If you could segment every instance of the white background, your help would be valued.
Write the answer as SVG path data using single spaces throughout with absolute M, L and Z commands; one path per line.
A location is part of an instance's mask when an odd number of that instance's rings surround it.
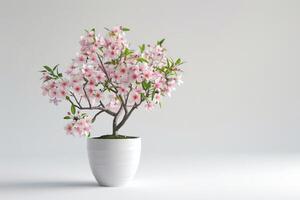
M 104 195 L 105 199 L 123 197 L 156 199 L 162 197 L 197 199 L 235 199 L 276 199 L 299 199 L 300 149 L 299 141 L 300 122 L 300 70 L 299 65 L 300 39 L 300 1 L 294 1 L 143 1 L 68 1 L 64 0 L 46 1 L 33 1 L 0 0 L 0 86 L 1 96 L 0 133 L 0 196 L 21 198 L 25 191 L 29 199 L 40 199 L 46 197 L 58 198 L 54 193 L 62 198 L 71 196 L 67 191 L 72 191 L 73 198 L 82 198 L 88 195 L 99 198 Z M 167 38 L 165 43 L 171 57 L 180 57 L 187 62 L 184 66 L 184 83 L 174 94 L 171 99 L 165 99 L 162 108 L 152 112 L 136 111 L 120 133 L 141 136 L 143 141 L 141 166 L 136 179 L 132 184 L 124 188 L 98 188 L 87 166 L 85 138 L 65 136 L 63 128 L 65 122 L 62 118 L 69 109 L 69 105 L 65 104 L 55 107 L 49 104 L 46 97 L 41 96 L 39 71 L 44 64 L 53 65 L 60 63 L 62 69 L 69 64 L 79 48 L 78 40 L 84 29 L 94 28 L 104 33 L 103 27 L 111 27 L 115 25 L 123 25 L 132 29 L 127 35 L 133 46 L 143 43 L 153 43 L 162 38 Z M 109 117 L 99 118 L 94 130 L 94 135 L 108 134 L 112 125 Z

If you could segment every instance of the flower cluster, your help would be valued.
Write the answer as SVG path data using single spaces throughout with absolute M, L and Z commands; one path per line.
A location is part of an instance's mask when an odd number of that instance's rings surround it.
M 71 107 L 71 112 L 73 113 L 68 112 L 68 115 L 63 118 L 66 119 L 71 119 L 72 121 L 65 126 L 65 130 L 67 134 L 69 134 L 73 135 L 74 133 L 74 132 L 82 136 L 82 135 L 89 136 L 91 131 L 91 119 L 85 114 L 87 113 L 81 113 L 79 110 L 76 114 L 75 108 L 73 107 Z
M 43 85 L 42 86 L 43 95 L 48 95 L 52 103 L 57 104 L 62 100 L 66 100 L 70 102 L 72 107 L 82 110 L 98 110 L 101 112 L 105 112 L 115 117 L 123 113 L 125 122 L 132 111 L 144 103 L 146 109 L 151 109 L 156 105 L 160 104 L 162 96 L 171 95 L 177 84 L 181 84 L 180 66 L 182 63 L 181 59 L 174 60 L 166 56 L 166 50 L 163 46 L 164 39 L 159 41 L 154 45 L 140 45 L 137 50 L 131 48 L 125 37 L 125 32 L 130 30 L 121 26 L 117 26 L 108 31 L 106 36 L 96 35 L 95 29 L 87 31 L 85 35 L 80 38 L 80 50 L 66 71 L 64 76 L 58 70 L 57 66 L 53 67 L 45 66 L 42 72 Z M 66 127 L 69 134 L 75 130 L 81 135 L 89 130 L 89 124 L 85 118 L 80 118 Z

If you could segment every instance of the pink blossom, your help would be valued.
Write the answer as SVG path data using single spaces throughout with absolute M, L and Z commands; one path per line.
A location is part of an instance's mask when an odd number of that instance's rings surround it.
M 96 91 L 94 95 L 94 96 L 97 102 L 98 101 L 102 98 L 102 93 L 100 91 Z
M 57 97 L 58 96 L 60 98 L 65 98 L 67 95 L 67 90 L 66 92 L 65 88 L 60 88 L 58 91 Z
M 75 85 L 73 86 L 74 92 L 75 92 L 79 94 L 80 92 L 81 94 L 83 90 L 81 85 Z
M 123 94 L 127 94 L 128 90 L 126 87 L 122 86 L 121 85 L 118 89 L 118 91 L 119 93 L 125 95 Z
M 145 108 L 149 111 L 153 109 L 154 108 L 154 104 L 151 102 L 147 102 L 145 106 Z
M 140 94 L 136 92 L 132 94 L 132 101 L 135 103 L 139 103 L 140 101 Z
M 60 102 L 62 101 L 60 100 L 55 97 L 51 99 L 49 99 L 49 102 L 55 104 L 53 105 L 58 105 L 59 101 Z
M 42 90 L 42 95 L 44 96 L 48 94 L 49 90 L 50 89 L 46 86 L 44 85 L 43 84 L 41 88 Z
M 49 90 L 49 97 L 53 98 L 57 98 L 59 94 L 56 88 L 53 88 Z
M 70 135 L 71 134 L 73 134 L 73 124 L 72 123 L 68 123 L 65 127 L 65 129 L 66 133 Z
M 60 82 L 60 86 L 63 88 L 67 88 L 69 84 L 69 81 L 67 80 L 63 80 Z

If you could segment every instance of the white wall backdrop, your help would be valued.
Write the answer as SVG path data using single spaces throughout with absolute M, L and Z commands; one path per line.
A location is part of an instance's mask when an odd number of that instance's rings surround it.
M 85 139 L 66 136 L 63 129 L 64 123 L 63 117 L 69 107 L 66 103 L 55 108 L 46 97 L 41 96 L 39 70 L 43 64 L 67 66 L 79 48 L 78 40 L 84 29 L 94 27 L 99 31 L 105 32 L 103 27 L 122 25 L 132 28 L 128 36 L 134 46 L 144 42 L 151 43 L 165 37 L 170 56 L 183 58 L 186 62 L 184 66 L 184 84 L 176 91 L 171 99 L 165 99 L 163 107 L 152 112 L 137 111 L 122 130 L 122 134 L 137 135 L 143 137 L 143 151 L 158 154 L 171 153 L 175 155 L 195 155 L 203 153 L 220 152 L 249 153 L 253 152 L 266 153 L 300 152 L 299 140 L 300 136 L 300 61 L 299 57 L 300 47 L 300 1 L 191 1 L 160 1 L 156 0 L 146 1 L 101 1 L 97 0 L 79 1 L 64 0 L 42 1 L 0 0 L 0 87 L 1 95 L 0 134 L 0 155 L 6 156 L 15 155 L 38 155 L 68 153 L 85 153 Z M 94 134 L 109 133 L 111 125 L 108 117 L 97 121 Z

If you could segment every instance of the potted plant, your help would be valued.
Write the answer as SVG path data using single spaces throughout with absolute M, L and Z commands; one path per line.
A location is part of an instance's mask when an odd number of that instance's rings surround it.
M 65 128 L 67 134 L 71 135 L 76 134 L 87 137 L 87 147 L 90 164 L 93 174 L 100 185 L 109 186 L 118 186 L 126 183 L 133 178 L 138 166 L 139 162 L 141 147 L 141 140 L 139 137 L 129 136 L 119 134 L 119 130 L 127 121 L 134 111 L 143 106 L 149 110 L 161 104 L 161 96 L 170 95 L 177 85 L 182 83 L 181 78 L 181 70 L 179 67 L 182 63 L 181 59 L 174 60 L 170 58 L 166 57 L 166 50 L 163 46 L 164 39 L 160 40 L 154 45 L 141 44 L 137 50 L 132 49 L 126 39 L 124 34 L 130 29 L 120 26 L 110 29 L 106 29 L 108 33 L 104 36 L 95 34 L 95 29 L 87 30 L 85 35 L 80 38 L 80 51 L 72 61 L 71 65 L 67 68 L 64 74 L 59 72 L 58 65 L 53 67 L 43 66 L 42 75 L 42 93 L 50 98 L 50 102 L 56 105 L 63 100 L 69 102 L 71 106 L 70 110 L 64 118 L 70 121 Z M 112 118 L 112 134 L 92 137 L 91 134 L 91 124 L 95 122 L 97 118 L 101 114 L 109 114 Z

